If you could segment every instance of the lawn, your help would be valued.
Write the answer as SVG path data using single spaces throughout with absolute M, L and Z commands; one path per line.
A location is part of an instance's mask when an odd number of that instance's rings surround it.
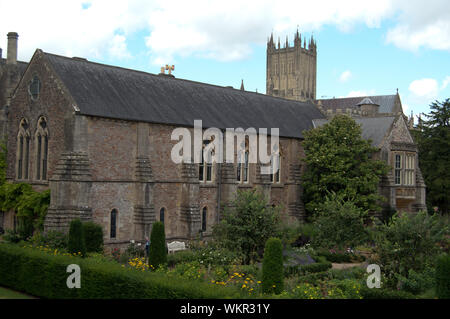
M 2 287 L 0 287 L 0 299 L 34 299 L 36 298 L 13 290 Z

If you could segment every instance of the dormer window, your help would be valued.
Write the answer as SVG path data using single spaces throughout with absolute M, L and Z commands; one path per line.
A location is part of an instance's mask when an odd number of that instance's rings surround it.
M 35 101 L 39 98 L 39 94 L 41 89 L 41 83 L 38 77 L 38 76 L 35 75 L 29 85 L 28 89 L 30 96 L 33 101 Z

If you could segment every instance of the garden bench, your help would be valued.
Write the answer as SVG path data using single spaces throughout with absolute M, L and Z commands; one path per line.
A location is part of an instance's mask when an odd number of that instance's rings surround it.
M 172 253 L 178 251 L 185 250 L 186 248 L 186 246 L 184 242 L 174 241 L 172 242 L 167 244 L 168 249 L 168 253 Z

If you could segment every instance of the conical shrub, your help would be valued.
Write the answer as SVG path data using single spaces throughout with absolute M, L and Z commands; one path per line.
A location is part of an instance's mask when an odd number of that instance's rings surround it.
M 84 228 L 80 219 L 71 220 L 69 232 L 68 249 L 69 253 L 75 254 L 79 255 L 80 253 L 82 257 L 86 256 L 86 245 L 85 241 Z
M 281 240 L 277 238 L 269 238 L 266 243 L 264 253 L 262 272 L 262 289 L 264 293 L 273 293 L 278 294 L 282 292 L 284 287 L 284 280 L 283 257 L 282 253 L 283 249 Z
M 165 234 L 164 225 L 162 222 L 154 222 L 151 233 L 149 252 L 149 264 L 156 268 L 161 265 L 167 265 L 167 255 Z

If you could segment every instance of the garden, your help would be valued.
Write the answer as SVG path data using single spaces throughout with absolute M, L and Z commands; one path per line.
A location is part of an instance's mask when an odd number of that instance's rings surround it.
M 366 216 L 357 214 L 358 209 L 350 203 L 341 201 L 335 197 L 327 198 L 318 216 L 310 223 L 288 223 L 279 216 L 280 207 L 270 207 L 261 194 L 253 190 L 239 192 L 232 209 L 226 210 L 220 223 L 214 227 L 213 237 L 202 240 L 193 240 L 188 243 L 188 249 L 168 254 L 163 223 L 155 222 L 151 234 L 149 252 L 145 251 L 145 243 L 132 241 L 126 249 L 107 251 L 103 245 L 102 227 L 91 222 L 85 223 L 74 219 L 67 235 L 55 232 L 42 233 L 36 232 L 25 240 L 18 234 L 5 234 L 0 245 L 0 285 L 38 297 L 49 298 L 271 298 L 304 299 L 449 298 L 450 268 L 448 222 L 440 216 L 425 213 L 394 215 L 387 224 L 374 220 L 367 224 Z M 79 264 L 82 270 L 81 289 L 68 289 L 66 267 L 70 264 Z M 367 281 L 369 274 L 366 270 L 368 264 L 378 264 L 381 269 L 381 288 L 368 288 Z

